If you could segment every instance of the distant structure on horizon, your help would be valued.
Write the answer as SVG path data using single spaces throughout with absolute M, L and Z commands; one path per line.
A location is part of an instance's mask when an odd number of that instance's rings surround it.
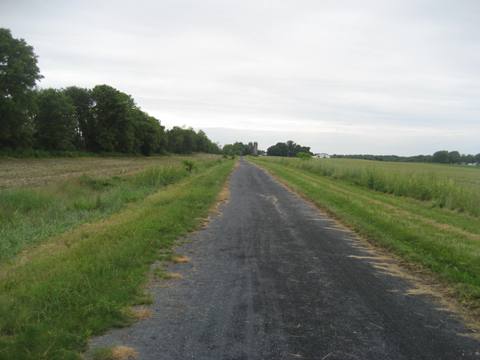
M 325 153 L 315 153 L 314 156 L 316 158 L 330 158 L 331 156 L 329 154 Z
M 252 155 L 257 156 L 258 154 L 258 143 L 256 142 L 250 142 L 248 143 L 249 153 Z

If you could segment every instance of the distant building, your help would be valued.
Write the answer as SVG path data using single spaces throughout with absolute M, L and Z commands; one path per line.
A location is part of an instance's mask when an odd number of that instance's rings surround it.
M 326 153 L 315 153 L 314 156 L 316 158 L 330 158 L 330 155 Z
M 256 142 L 249 142 L 248 145 L 248 153 L 255 156 L 258 156 L 258 143 Z

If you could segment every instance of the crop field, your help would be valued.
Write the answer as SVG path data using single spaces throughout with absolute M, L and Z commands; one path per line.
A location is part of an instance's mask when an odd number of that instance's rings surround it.
M 215 201 L 233 166 L 233 161 L 214 156 L 142 158 L 14 160 L 2 161 L 0 173 L 5 187 L 0 193 L 0 359 L 76 359 L 85 348 L 87 338 L 109 327 L 130 322 L 128 307 L 146 300 L 140 287 L 145 283 L 150 264 L 156 260 L 169 258 L 174 240 L 199 225 Z M 11 180 L 6 180 L 10 175 L 4 173 L 5 168 L 23 180 L 20 187 Z M 13 164 L 14 171 L 6 163 Z
M 176 156 L 126 157 L 84 157 L 68 158 L 64 157 L 54 158 L 23 159 L 0 157 L 0 189 L 24 186 L 40 186 L 65 180 L 83 175 L 101 177 L 116 176 L 120 176 L 132 174 L 153 166 L 167 166 L 177 164 L 189 157 Z M 215 155 L 201 154 L 203 155 L 194 155 L 195 159 L 204 160 L 210 158 L 215 158 Z
M 477 312 L 480 308 L 480 169 L 463 167 L 426 164 L 392 163 L 359 160 L 329 159 L 307 160 L 265 157 L 249 159 L 269 171 L 295 190 L 303 195 L 372 242 L 393 252 L 412 263 L 420 264 L 451 286 L 456 297 Z

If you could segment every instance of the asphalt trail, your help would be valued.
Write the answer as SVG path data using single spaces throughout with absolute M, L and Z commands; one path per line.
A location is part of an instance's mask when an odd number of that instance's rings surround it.
M 411 285 L 407 280 L 377 269 L 368 258 L 370 254 L 361 247 L 353 234 L 336 227 L 335 222 L 303 200 L 291 193 L 264 172 L 242 160 L 230 181 L 230 199 L 206 228 L 193 234 L 177 251 L 192 257 L 189 264 L 172 265 L 170 270 L 183 273 L 184 279 L 155 284 L 152 289 L 155 301 L 152 306 L 153 316 L 128 328 L 114 330 L 92 341 L 92 346 L 126 345 L 135 348 L 143 359 L 316 359 L 320 360 L 349 359 L 480 359 L 480 343 L 464 335 L 467 331 L 453 315 L 441 309 L 426 295 L 407 295 Z

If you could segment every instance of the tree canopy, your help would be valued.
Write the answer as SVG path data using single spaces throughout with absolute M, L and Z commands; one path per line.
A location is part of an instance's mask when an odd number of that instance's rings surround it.
M 33 138 L 32 115 L 34 103 L 34 97 L 33 90 L 37 81 L 41 78 L 40 71 L 37 64 L 37 59 L 32 47 L 27 44 L 23 39 L 14 39 L 9 29 L 0 28 L 0 148 L 18 148 L 31 146 Z
M 32 48 L 22 39 L 14 39 L 9 30 L 0 28 L 0 149 L 10 149 L 31 148 L 52 151 L 70 151 L 137 153 L 147 155 L 166 152 L 183 153 L 201 152 L 220 153 L 218 145 L 212 142 L 202 130 L 197 132 L 190 128 L 175 127 L 167 132 L 158 119 L 142 111 L 131 96 L 109 85 L 97 85 L 92 90 L 73 86 L 62 89 L 35 89 L 36 83 L 41 77 L 37 62 L 37 58 Z
M 306 154 L 311 154 L 310 147 L 300 146 L 302 145 L 297 144 L 291 140 L 290 140 L 285 143 L 281 142 L 271 146 L 267 150 L 267 155 L 270 156 L 296 157 L 298 153 L 302 152 Z

